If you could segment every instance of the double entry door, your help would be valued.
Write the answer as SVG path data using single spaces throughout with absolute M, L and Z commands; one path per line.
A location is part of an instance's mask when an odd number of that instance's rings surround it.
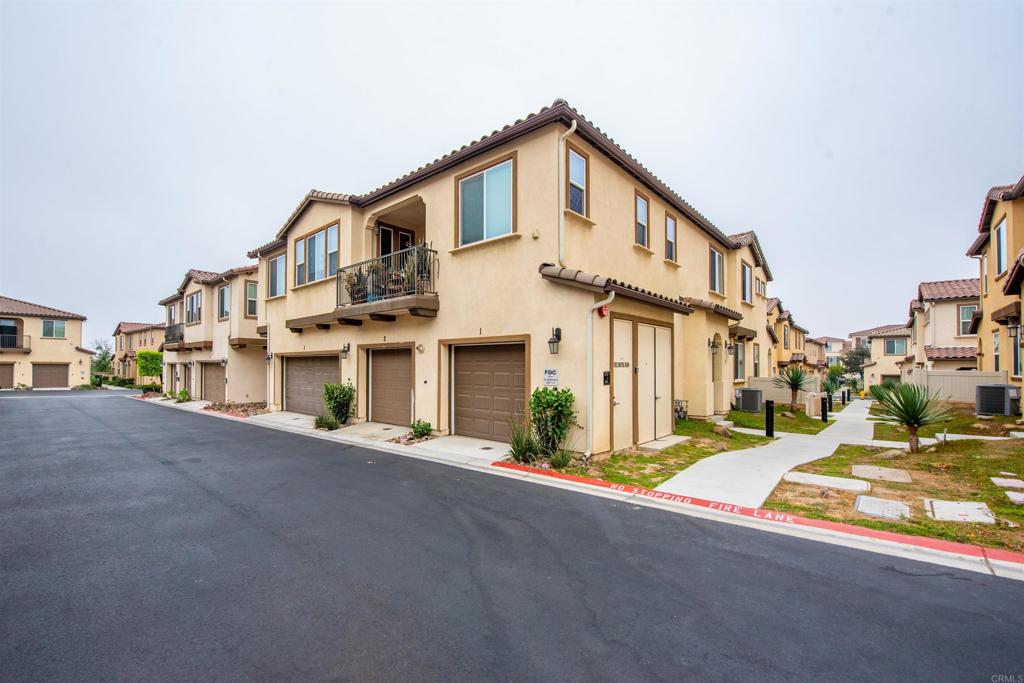
M 624 318 L 612 318 L 612 358 L 613 362 L 611 392 L 612 449 L 616 451 L 669 435 L 673 432 L 672 413 L 672 332 L 670 327 Z

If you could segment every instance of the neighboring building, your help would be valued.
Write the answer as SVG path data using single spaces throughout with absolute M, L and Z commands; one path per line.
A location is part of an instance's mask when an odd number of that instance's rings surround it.
M 843 356 L 852 346 L 850 341 L 839 338 L 827 336 L 820 336 L 815 340 L 822 345 L 823 349 L 824 359 L 826 367 L 834 365 L 841 365 Z
M 142 351 L 158 351 L 164 341 L 164 323 L 156 323 L 120 322 L 115 329 L 113 334 L 114 342 L 112 365 L 113 374 L 137 384 L 156 384 L 161 382 L 161 377 L 141 377 L 138 373 L 137 352 Z
M 912 368 L 922 368 L 930 370 L 972 370 L 976 368 L 977 336 L 970 332 L 972 319 L 979 306 L 980 281 L 976 278 L 919 283 L 917 296 L 910 304 L 910 318 L 907 325 L 911 331 L 910 346 L 902 367 L 903 375 L 909 375 Z
M 166 310 L 163 384 L 165 391 L 177 393 L 186 388 L 191 397 L 215 402 L 244 403 L 265 401 L 266 340 L 257 333 L 257 310 L 263 295 L 257 276 L 257 266 L 253 264 L 218 273 L 193 269 L 189 271 L 175 293 L 159 302 Z
M 985 198 L 978 227 L 978 235 L 966 254 L 978 259 L 981 285 L 980 308 L 972 321 L 970 331 L 977 334 L 977 368 L 984 371 L 1007 371 L 1010 383 L 1022 384 L 1022 356 L 1020 327 L 1021 321 L 1021 296 L 1019 288 L 1010 282 L 1009 273 L 1015 264 L 1014 256 L 1024 250 L 1024 175 L 1016 184 L 990 188 Z
M 807 372 L 819 372 L 824 361 L 823 353 L 818 359 L 816 348 L 814 357 L 809 359 L 807 345 L 809 331 L 795 322 L 792 312 L 784 308 L 779 298 L 772 298 L 767 301 L 766 312 L 767 327 L 773 342 L 773 354 L 774 366 L 771 374 L 777 374 L 779 370 L 792 364 L 798 364 Z
M 863 365 L 865 390 L 876 384 L 881 384 L 887 381 L 899 382 L 901 378 L 901 365 L 907 356 L 911 335 L 910 328 L 904 325 L 893 325 L 875 329 L 879 330 L 868 334 L 869 344 L 871 353 L 870 360 Z
M 90 379 L 93 351 L 82 347 L 82 323 L 87 319 L 81 315 L 0 295 L 0 390 L 22 387 L 39 389 L 54 388 L 66 388 L 88 383 Z
M 767 353 L 760 310 L 771 275 L 754 234 L 726 235 L 562 100 L 364 195 L 308 192 L 270 242 L 249 252 L 259 259 L 259 281 L 266 293 L 259 306 L 260 325 L 267 337 L 266 394 L 270 408 L 316 414 L 323 412 L 322 389 L 325 382 L 352 382 L 356 388 L 355 418 L 402 425 L 424 418 L 438 431 L 504 441 L 513 417 L 524 413 L 531 390 L 547 384 L 572 389 L 582 431 L 572 435 L 574 450 L 615 451 L 672 433 L 674 402 L 686 400 L 690 416 L 703 417 L 728 412 L 734 387 L 761 369 Z
M 871 335 L 894 329 L 903 328 L 907 326 L 903 324 L 892 324 L 874 327 L 849 333 L 848 339 L 849 349 L 858 348 L 870 348 L 871 344 L 870 339 Z
M 826 370 L 826 366 L 825 345 L 817 339 L 813 338 L 806 338 L 805 343 L 806 354 L 805 363 L 808 370 L 823 376 Z

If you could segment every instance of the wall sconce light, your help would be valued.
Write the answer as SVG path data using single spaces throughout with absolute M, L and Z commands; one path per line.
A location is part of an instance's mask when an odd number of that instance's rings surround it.
M 417 352 L 421 354 L 425 352 L 425 346 L 422 344 L 417 344 L 415 348 Z
M 558 326 L 552 329 L 552 336 L 548 339 L 549 351 L 552 355 L 557 355 L 559 344 L 561 340 L 561 330 Z
M 340 351 L 341 359 L 346 360 L 349 356 L 351 348 L 350 343 L 346 342 Z
M 1007 328 L 1009 337 L 1013 339 L 1017 339 L 1020 335 L 1020 331 L 1021 327 L 1019 319 L 1010 319 L 1007 324 Z
M 265 357 L 265 361 L 267 365 L 270 365 L 273 359 L 273 355 L 272 353 L 268 353 Z
M 226 367 L 228 363 L 228 361 L 226 358 L 222 358 L 220 361 L 221 368 L 222 367 Z
M 726 346 L 726 350 L 728 354 L 733 355 L 734 355 L 736 350 L 736 346 L 735 344 L 730 342 Z
M 708 347 L 712 354 L 717 354 L 719 347 L 719 342 L 715 341 L 711 339 L 708 339 Z
M 194 360 L 189 360 L 187 364 L 190 368 L 194 367 Z

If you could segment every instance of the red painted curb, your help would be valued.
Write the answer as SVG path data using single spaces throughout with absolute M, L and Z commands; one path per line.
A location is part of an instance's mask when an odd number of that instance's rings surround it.
M 495 461 L 492 466 L 531 473 L 594 486 L 614 491 L 729 513 L 776 523 L 810 527 L 945 552 L 1024 565 L 1024 554 L 1000 549 L 878 530 L 837 522 L 805 518 L 787 513 L 757 508 L 746 507 L 628 485 L 620 484 L 507 462 Z

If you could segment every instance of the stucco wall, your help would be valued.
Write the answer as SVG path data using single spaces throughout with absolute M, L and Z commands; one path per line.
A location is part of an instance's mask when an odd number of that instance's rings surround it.
M 7 319 L 21 320 L 21 335 L 30 337 L 29 345 L 31 349 L 29 353 L 20 353 L 6 352 L 0 353 L 0 364 L 13 364 L 13 378 L 14 386 L 32 386 L 32 363 L 69 363 L 69 387 L 90 382 L 92 354 L 76 350 L 76 346 L 81 346 L 82 328 L 82 320 L 65 320 L 65 337 L 61 339 L 43 338 L 42 333 L 43 318 L 38 318 L 23 316 L 3 316 Z

